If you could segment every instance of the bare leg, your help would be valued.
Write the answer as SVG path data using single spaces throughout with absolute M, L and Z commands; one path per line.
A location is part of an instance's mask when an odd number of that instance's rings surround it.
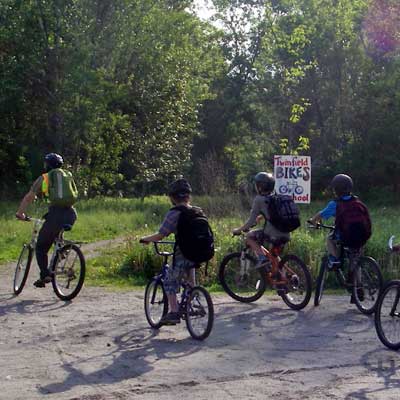
M 247 238 L 246 240 L 246 244 L 252 249 L 255 254 L 259 256 L 264 254 L 259 243 L 253 239 Z
M 177 298 L 176 294 L 167 294 L 168 301 L 170 309 L 170 312 L 174 312 L 174 313 L 178 312 L 178 305 Z
M 339 253 L 337 245 L 337 242 L 328 236 L 326 242 L 328 253 L 333 256 L 337 258 L 339 257 Z

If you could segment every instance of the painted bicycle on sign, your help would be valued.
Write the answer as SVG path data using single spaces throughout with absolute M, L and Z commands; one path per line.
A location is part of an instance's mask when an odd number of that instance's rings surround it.
M 283 185 L 279 186 L 278 190 L 279 192 L 279 194 L 294 194 L 299 195 L 303 193 L 304 192 L 304 188 L 300 185 L 298 185 L 296 181 L 293 182 L 287 181 L 287 183 Z

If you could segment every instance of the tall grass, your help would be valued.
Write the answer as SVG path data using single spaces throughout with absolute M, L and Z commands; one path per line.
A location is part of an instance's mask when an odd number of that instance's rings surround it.
M 159 269 L 161 261 L 151 246 L 142 246 L 136 240 L 143 235 L 156 232 L 166 212 L 171 206 L 166 196 L 154 196 L 143 199 L 125 199 L 99 198 L 81 201 L 77 204 L 78 220 L 68 237 L 89 242 L 121 236 L 128 236 L 127 243 L 116 250 L 106 249 L 103 256 L 89 263 L 88 279 L 95 283 L 126 282 L 142 284 Z M 193 204 L 200 205 L 209 216 L 216 239 L 216 254 L 209 266 L 209 275 L 204 281 L 209 284 L 215 283 L 218 266 L 225 254 L 238 249 L 239 241 L 231 236 L 231 230 L 235 227 L 240 226 L 247 218 L 249 211 L 247 203 L 233 194 L 217 198 L 209 197 L 194 197 Z M 377 259 L 383 270 L 386 278 L 400 276 L 400 257 L 389 255 L 386 247 L 388 238 L 392 234 L 400 234 L 400 210 L 394 206 L 386 207 L 369 205 L 373 224 L 373 235 L 365 249 L 365 253 Z M 327 232 L 323 231 L 308 230 L 305 226 L 306 220 L 326 204 L 322 202 L 316 202 L 310 205 L 299 205 L 304 225 L 293 233 L 291 241 L 285 251 L 296 254 L 309 265 L 314 276 L 317 272 L 321 258 L 325 251 L 325 239 Z M 30 237 L 30 224 L 17 221 L 14 217 L 18 204 L 2 202 L 0 206 L 0 223 L 3 229 L 0 234 L 0 262 L 16 259 L 22 243 Z M 30 215 L 41 216 L 45 211 L 45 205 L 38 203 L 30 211 Z

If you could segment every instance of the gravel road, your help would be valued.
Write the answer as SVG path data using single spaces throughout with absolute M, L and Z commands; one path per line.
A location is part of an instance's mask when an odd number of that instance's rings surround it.
M 37 273 L 32 273 L 26 287 L 20 296 L 14 297 L 11 291 L 13 268 L 4 265 L 0 269 L 0 400 L 28 399 L 89 400 L 139 399 L 264 399 L 284 400 L 295 399 L 400 399 L 400 367 L 399 354 L 386 349 L 377 338 L 372 318 L 361 315 L 345 296 L 328 296 L 323 298 L 321 306 L 315 309 L 311 304 L 301 312 L 292 311 L 276 296 L 265 296 L 253 304 L 241 304 L 222 294 L 213 295 L 216 317 L 213 330 L 209 338 L 202 343 L 191 339 L 184 325 L 163 328 L 157 332 L 148 327 L 143 310 L 143 292 L 137 290 L 112 292 L 102 288 L 84 287 L 80 295 L 72 302 L 65 303 L 57 299 L 50 286 L 44 289 L 36 289 L 31 285 Z

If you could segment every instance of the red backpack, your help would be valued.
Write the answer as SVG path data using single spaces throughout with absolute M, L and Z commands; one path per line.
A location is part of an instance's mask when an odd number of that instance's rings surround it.
M 352 248 L 360 248 L 365 245 L 372 233 L 371 222 L 368 210 L 365 204 L 353 195 L 350 200 L 345 200 L 339 199 L 337 202 L 335 226 L 340 235 L 340 238 L 344 246 Z

